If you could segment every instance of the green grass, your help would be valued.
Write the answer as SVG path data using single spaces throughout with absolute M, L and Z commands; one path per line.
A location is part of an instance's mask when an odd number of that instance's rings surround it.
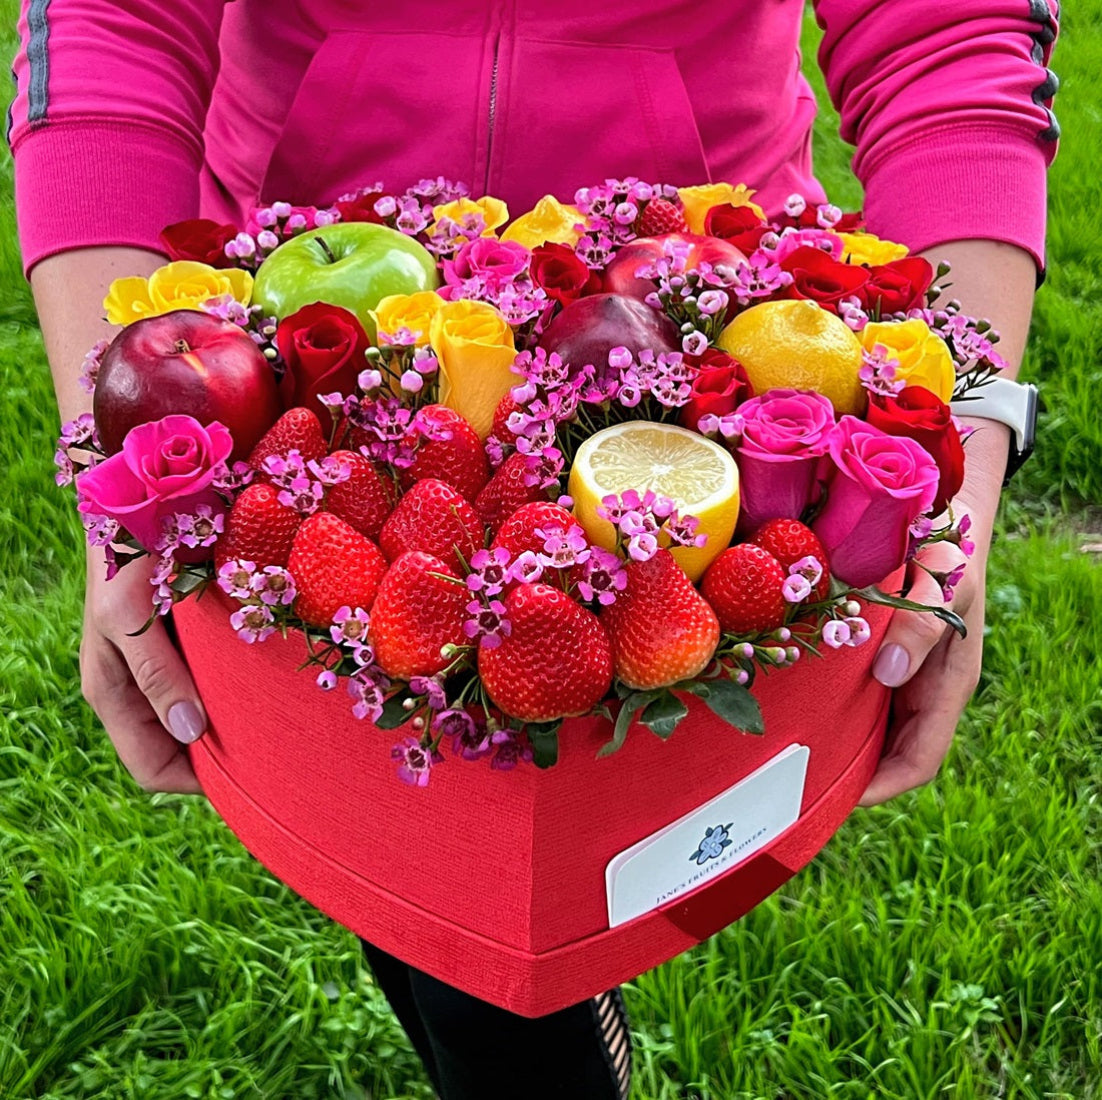
M 1050 275 L 1038 301 L 1026 372 L 1043 385 L 1045 408 L 1038 454 L 1007 494 L 991 565 L 985 673 L 942 774 L 934 785 L 853 817 L 810 868 L 736 926 L 627 987 L 637 1044 L 636 1100 L 771 1098 L 1069 1098 L 1102 1097 L 1102 828 L 1099 807 L 1102 712 L 1102 573 L 1083 543 L 1102 541 L 1102 431 L 1099 422 L 1102 256 L 1097 245 L 1099 110 L 1092 85 L 1102 62 L 1102 2 L 1069 5 L 1056 64 L 1064 83 L 1057 102 L 1066 137 L 1051 176 Z M 416 1060 L 361 963 L 358 941 L 266 874 L 202 800 L 142 793 L 118 763 L 108 739 L 78 696 L 79 534 L 68 498 L 52 486 L 54 411 L 30 298 L 20 277 L 10 200 L 10 161 L 4 160 L 0 212 L 0 423 L 4 485 L 0 506 L 0 1092 L 3 1098 L 425 1098 L 429 1093 Z M 853 206 L 860 198 L 826 108 L 816 138 L 817 163 L 831 193 Z M 9 55 L 15 3 L 3 0 Z

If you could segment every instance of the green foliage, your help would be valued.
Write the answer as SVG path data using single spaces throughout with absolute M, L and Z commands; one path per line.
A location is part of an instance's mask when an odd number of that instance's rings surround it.
M 1102 1081 L 1102 816 L 1098 811 L 1102 709 L 1102 573 L 1082 543 L 1100 516 L 1087 505 L 1102 500 L 1099 416 L 1102 259 L 1097 243 L 1099 116 L 1092 85 L 1102 64 L 1102 3 L 1068 4 L 1056 63 L 1064 84 L 1057 102 L 1066 137 L 1052 173 L 1050 274 L 1038 300 L 1027 371 L 1044 386 L 1039 452 L 1007 495 L 990 572 L 984 677 L 939 781 L 880 808 L 857 812 L 809 868 L 737 925 L 626 989 L 637 1043 L 635 1094 L 640 1100 L 994 1097 L 1091 1099 Z M 0 415 L 4 481 L 0 506 L 0 1095 L 7 1099 L 425 1098 L 431 1095 L 414 1055 L 363 966 L 357 940 L 266 874 L 201 799 L 141 793 L 78 694 L 80 534 L 67 494 L 53 489 L 50 459 L 55 423 L 45 363 L 17 253 L 6 158 L 0 207 Z M 821 174 L 832 195 L 853 207 L 860 198 L 827 108 L 814 142 Z M 3 0 L 5 49 L 14 52 L 15 0 Z M 809 21 L 804 47 L 812 57 L 816 34 Z

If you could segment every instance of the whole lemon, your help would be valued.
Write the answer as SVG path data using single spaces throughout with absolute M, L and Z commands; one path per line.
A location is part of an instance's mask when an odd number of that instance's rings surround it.
M 859 372 L 862 362 L 862 347 L 858 338 L 840 318 L 808 300 L 787 300 L 762 303 L 740 313 L 720 334 L 717 344 L 741 363 L 756 393 L 760 395 L 771 389 L 786 388 L 816 391 L 829 399 L 838 415 L 862 415 L 867 405 L 867 394 L 860 381 Z

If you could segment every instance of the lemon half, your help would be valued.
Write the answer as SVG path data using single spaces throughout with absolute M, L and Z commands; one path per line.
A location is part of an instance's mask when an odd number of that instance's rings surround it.
M 672 554 L 689 577 L 695 582 L 730 543 L 739 513 L 739 476 L 735 460 L 723 447 L 699 434 L 673 425 L 643 421 L 633 421 L 603 429 L 586 440 L 578 450 L 569 478 L 569 492 L 573 499 L 575 514 L 591 542 L 610 550 L 615 547 L 616 533 L 612 524 L 596 513 L 603 496 L 633 489 L 641 494 L 649 490 L 675 501 L 680 513 L 695 516 L 701 521 L 696 533 L 708 535 L 708 542 L 701 548 L 671 547 Z

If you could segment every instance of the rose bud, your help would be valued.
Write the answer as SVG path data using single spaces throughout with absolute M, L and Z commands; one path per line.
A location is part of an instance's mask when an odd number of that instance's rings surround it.
M 237 236 L 238 230 L 233 224 L 220 224 L 210 219 L 197 218 L 175 223 L 165 228 L 160 235 L 161 242 L 171 261 L 197 261 L 215 268 L 228 268 L 236 265 L 234 260 L 225 254 L 225 245 Z
M 284 375 L 280 382 L 280 394 L 285 408 L 308 407 L 319 416 L 323 424 L 329 423 L 329 410 L 317 399 L 319 395 L 337 392 L 346 396 L 355 392 L 359 372 L 365 367 L 364 354 L 369 345 L 367 334 L 355 315 L 341 307 L 325 303 L 313 303 L 300 309 L 280 322 L 276 335 L 276 344 L 286 366 Z
M 807 299 L 815 302 L 830 312 L 837 313 L 837 303 L 842 299 L 859 295 L 869 276 L 868 271 L 859 265 L 841 263 L 831 258 L 821 249 L 805 245 L 796 249 L 781 261 L 781 268 L 793 275 L 793 281 L 786 290 L 785 297 L 792 299 Z
M 882 316 L 890 313 L 901 312 L 923 305 L 926 292 L 934 280 L 934 270 L 928 261 L 921 257 L 909 256 L 886 264 L 874 266 L 868 269 L 868 279 L 858 296 L 864 309 L 871 313 Z
M 756 250 L 762 236 L 770 230 L 770 226 L 762 221 L 750 206 L 734 206 L 727 204 L 712 207 L 705 216 L 704 230 L 706 235 L 723 239 L 728 241 L 748 256 Z
M 752 387 L 741 364 L 735 359 L 719 349 L 710 348 L 699 356 L 684 356 L 684 362 L 700 368 L 692 384 L 692 393 L 688 403 L 679 410 L 679 424 L 691 430 L 696 430 L 701 417 L 711 414 L 719 417 L 731 412 L 743 402 L 754 396 Z
M 936 462 L 940 474 L 937 493 L 932 506 L 932 514 L 939 515 L 963 484 L 965 454 L 960 434 L 954 423 L 949 406 L 923 386 L 908 386 L 895 396 L 871 394 L 867 417 L 868 423 L 891 435 L 905 436 L 918 442 Z
M 549 298 L 564 306 L 588 294 L 596 293 L 601 287 L 600 275 L 589 268 L 568 245 L 548 243 L 533 249 L 530 265 L 530 275 L 534 283 L 543 289 Z

